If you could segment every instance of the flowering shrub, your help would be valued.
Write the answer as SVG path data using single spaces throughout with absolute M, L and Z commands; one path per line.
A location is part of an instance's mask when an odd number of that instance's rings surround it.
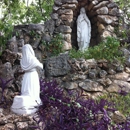
M 64 92 L 62 88 L 60 88 L 55 80 L 50 81 L 46 81 L 42 79 L 40 80 L 41 88 L 41 99 L 43 104 L 39 107 L 38 116 L 39 120 L 36 120 L 38 124 L 42 123 L 42 127 L 44 127 L 44 130 L 109 130 L 107 129 L 114 130 L 129 130 L 130 128 L 130 122 L 128 119 L 125 123 L 119 124 L 114 124 L 111 119 L 108 113 L 115 112 L 114 105 L 106 100 L 102 99 L 100 101 L 91 99 L 85 100 L 81 100 L 82 94 L 83 93 L 79 94 L 75 100 L 71 100 L 70 97 L 64 95 Z M 36 127 L 40 129 L 40 125 Z

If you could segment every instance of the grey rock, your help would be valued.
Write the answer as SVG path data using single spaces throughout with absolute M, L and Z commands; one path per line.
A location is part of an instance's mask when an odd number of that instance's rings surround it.
M 19 39 L 18 42 L 18 47 L 23 47 L 24 43 L 24 39 Z
M 108 73 L 104 70 L 102 70 L 99 72 L 99 76 L 102 78 L 105 78 L 107 74 Z
M 92 8 L 95 10 L 105 6 L 110 2 L 108 1 L 103 1 L 101 2 Z
M 130 68 L 126 67 L 125 68 L 125 72 L 129 74 L 130 74 Z
M 4 126 L 5 130 L 15 130 L 15 124 L 9 123 L 8 123 Z
M 127 58 L 125 62 L 125 64 L 128 66 L 126 67 L 130 67 L 130 58 Z
M 56 0 L 54 1 L 55 5 L 61 6 L 62 4 L 62 0 Z
M 106 5 L 108 6 L 106 7 L 111 8 L 118 7 L 116 3 L 112 2 Z
M 97 18 L 101 23 L 109 24 L 113 24 L 114 22 L 118 21 L 118 18 L 114 16 L 104 15 L 98 15 Z
M 42 35 L 42 41 L 49 42 L 51 42 L 51 36 L 49 34 L 45 33 Z
M 57 27 L 58 26 L 62 23 L 62 20 L 61 19 L 57 19 L 55 23 Z
M 14 74 L 12 68 L 12 64 L 11 66 L 10 62 L 6 62 L 5 64 L 0 65 L 0 77 L 5 81 L 9 80 L 14 78 Z M 6 85 L 9 87 L 10 87 L 13 82 L 13 80 L 12 80 Z M 0 82 L 1 84 L 1 80 Z
M 53 11 L 56 12 L 62 7 L 59 7 L 55 5 L 53 7 Z
M 69 90 L 78 88 L 78 84 L 75 82 L 63 82 L 62 84 L 64 88 L 69 89 Z
M 110 93 L 118 93 L 120 89 L 119 85 L 115 84 L 117 83 L 111 83 L 113 84 L 109 85 L 109 87 L 105 89 Z
M 126 118 L 120 111 L 115 111 L 111 117 L 112 121 L 113 121 L 118 124 L 126 122 L 127 119 Z
M 98 25 L 98 29 L 99 33 L 101 33 L 105 30 L 105 26 L 102 24 L 98 24 L 97 27 Z
M 5 125 L 7 123 L 7 119 L 6 116 L 1 113 L 0 114 L 0 125 Z
M 83 72 L 88 70 L 89 66 L 86 62 L 81 64 L 81 68 Z
M 121 48 L 121 52 L 122 51 L 124 56 L 127 58 L 129 58 L 130 54 L 130 51 L 129 50 L 125 48 Z
M 71 42 L 71 35 L 69 34 L 64 34 L 62 35 L 64 40 L 68 42 Z
M 28 123 L 26 122 L 17 122 L 16 125 L 18 130 L 28 130 Z
M 79 79 L 81 80 L 85 80 L 87 77 L 87 75 L 80 75 L 79 73 Z
M 87 80 L 83 82 L 81 82 L 79 83 L 79 87 L 80 87 L 84 90 L 91 92 L 99 91 L 103 91 L 103 86 L 102 86 L 97 82 L 91 80 Z
M 84 80 L 87 78 L 87 75 L 79 74 L 71 74 L 70 79 L 71 80 L 73 81 Z
M 55 21 L 51 19 L 47 21 L 46 21 L 44 25 L 45 27 L 45 32 L 47 32 L 51 34 L 53 34 L 55 27 Z
M 101 84 L 106 87 L 107 86 L 113 83 L 112 82 L 109 78 L 103 78 L 96 80 Z
M 29 30 L 33 30 L 41 32 L 45 31 L 44 30 L 44 26 L 41 24 L 29 24 L 28 27 Z
M 97 77 L 97 70 L 96 69 L 92 69 L 91 71 L 90 69 L 88 73 L 89 77 L 89 78 L 94 79 Z
M 68 63 L 68 59 L 69 59 L 68 55 L 64 54 L 61 55 L 56 57 L 48 58 L 45 62 L 45 72 L 46 76 L 60 76 L 65 75 L 69 72 L 71 68 L 69 64 Z
M 64 40 L 62 41 L 63 43 L 63 50 L 66 51 L 72 49 L 72 47 L 71 43 L 68 42 Z
M 86 60 L 87 65 L 88 63 L 88 68 L 91 69 L 95 69 L 97 67 L 97 63 L 95 59 L 88 59 L 90 60 Z
M 109 14 L 115 16 L 119 16 L 119 9 L 118 8 L 114 8 L 110 10 L 109 9 Z
M 76 4 L 63 4 L 62 7 L 66 9 L 72 9 L 72 10 L 76 9 Z
M 30 43 L 33 48 L 34 49 L 38 48 L 38 46 L 40 42 L 41 38 L 32 38 L 30 41 Z
M 101 14 L 100 15 L 104 14 L 108 14 L 108 8 L 106 7 L 101 7 L 103 8 L 98 8 L 100 9 L 96 10 L 97 14 Z
M 112 36 L 111 32 L 108 31 L 104 31 L 101 36 L 103 39 L 108 38 L 106 37 L 111 37 Z
M 18 44 L 15 36 L 13 37 L 9 40 L 8 41 L 6 46 L 8 47 L 6 48 L 13 52 L 18 52 Z
M 73 19 L 71 18 L 69 19 L 68 17 L 68 20 L 66 16 L 62 18 L 62 24 L 68 26 L 72 27 L 73 23 Z M 72 17 L 72 16 L 71 15 L 71 17 Z
M 109 78 L 118 80 L 127 81 L 129 78 L 129 74 L 125 72 L 120 72 L 122 73 L 117 73 L 113 75 L 109 75 L 106 77 L 110 77 Z
M 7 49 L 6 50 L 2 52 L 1 59 L 3 63 L 10 62 L 13 66 L 14 64 L 14 63 L 17 58 L 17 53 L 11 51 Z
M 55 20 L 58 19 L 58 14 L 57 13 L 53 13 L 52 15 L 51 13 L 51 18 Z
M 79 75 L 77 74 L 73 75 L 73 73 L 70 77 L 71 80 L 73 81 L 77 81 L 79 79 Z
M 120 90 L 122 89 L 123 90 L 129 93 L 130 91 L 130 83 L 129 83 L 125 81 L 117 80 L 115 80 L 112 82 L 118 85 Z
M 33 50 L 35 51 L 35 55 L 40 62 L 42 62 L 42 52 L 38 49 Z
M 3 108 L 0 108 L 0 114 L 3 113 Z
M 73 4 L 78 4 L 78 1 L 76 0 L 62 0 L 62 3 L 66 3 Z
M 109 67 L 108 73 L 112 75 L 116 74 L 116 71 L 110 68 Z
M 98 0 L 94 0 L 89 4 L 88 9 L 89 11 L 96 5 L 99 3 Z
M 112 25 L 107 25 L 109 26 L 106 26 L 106 30 L 112 33 L 113 31 L 114 33 L 114 27 L 110 26 Z
M 124 66 L 122 65 L 118 66 L 117 65 L 116 71 L 119 72 L 123 72 L 124 70 Z
M 61 20 L 63 21 L 67 21 L 68 19 L 68 22 L 70 18 L 71 21 L 70 22 L 74 21 L 73 20 L 73 15 L 69 14 L 62 14 L 60 17 Z
M 61 25 L 60 26 L 56 28 L 56 32 L 63 33 L 71 33 L 72 30 L 69 26 Z
M 73 10 L 69 9 L 60 9 L 58 12 L 59 15 L 64 15 L 62 14 L 69 15 L 73 15 Z

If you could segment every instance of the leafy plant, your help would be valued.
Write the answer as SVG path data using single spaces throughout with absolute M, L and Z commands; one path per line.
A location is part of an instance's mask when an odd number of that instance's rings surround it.
M 125 57 L 122 56 L 122 52 L 120 50 L 121 46 L 120 48 L 120 43 L 116 38 L 112 37 L 107 37 L 105 41 L 101 42 L 100 44 L 93 47 L 90 47 L 86 50 L 82 52 L 78 50 L 79 51 L 73 50 L 71 50 L 69 54 L 70 54 L 70 57 L 75 58 L 81 58 L 81 57 L 86 59 L 90 59 L 93 58 L 98 60 L 99 59 L 105 59 L 111 62 L 116 60 L 121 62 L 122 64 L 125 60 Z
M 69 52 L 70 57 L 73 58 L 79 58 L 83 57 L 81 58 L 86 58 L 85 55 L 86 53 L 86 49 L 83 53 L 83 51 L 77 50 L 74 48 L 72 48 Z
M 126 116 L 130 115 L 130 108 L 129 110 L 130 106 L 130 101 L 129 103 L 130 97 L 130 93 L 126 93 L 125 91 L 121 90 L 120 89 L 119 93 L 115 94 L 117 93 L 110 93 L 100 97 L 100 99 L 104 99 L 110 101 L 108 102 L 113 102 L 115 104 L 115 108 L 121 112 L 122 113 L 124 113 L 122 114 Z
M 41 99 L 43 104 L 39 107 L 38 113 L 38 117 L 33 118 L 38 124 L 39 125 L 34 128 L 39 128 L 40 130 L 40 126 L 46 130 L 52 130 L 50 129 L 57 130 L 72 130 L 70 129 L 77 130 L 104 130 L 108 129 L 117 130 L 129 130 L 130 126 L 129 119 L 123 124 L 114 124 L 109 116 L 109 113 L 115 111 L 113 104 L 106 100 L 102 99 L 99 101 L 91 99 L 85 100 L 81 100 L 81 97 L 85 96 L 82 93 L 77 95 L 76 99 L 71 100 L 69 96 L 65 96 L 63 89 L 59 87 L 56 81 L 55 80 L 47 81 L 42 79 L 40 80 L 41 88 Z
M 52 39 L 50 43 L 48 43 L 44 41 L 42 41 L 42 43 L 45 47 L 46 51 L 51 53 L 53 57 L 54 56 L 55 56 L 61 53 L 62 51 L 63 53 L 63 42 L 62 41 L 63 39 L 61 34 L 56 34 L 58 35 L 55 35 Z

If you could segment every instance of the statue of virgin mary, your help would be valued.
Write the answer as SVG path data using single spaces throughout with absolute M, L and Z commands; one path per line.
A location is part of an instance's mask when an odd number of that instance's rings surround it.
M 31 114 L 36 112 L 37 111 L 37 107 L 41 104 L 40 93 L 40 86 L 38 74 L 36 70 L 36 68 L 40 68 L 43 69 L 43 66 L 35 56 L 34 50 L 33 49 L 30 44 L 27 44 L 22 47 L 22 58 L 20 62 L 21 66 L 21 67 L 25 72 L 23 76 L 21 91 L 21 95 L 17 96 L 14 97 L 13 103 L 11 107 L 11 110 L 15 113 L 20 115 L 23 114 Z
M 89 46 L 91 35 L 91 24 L 86 14 L 85 10 L 86 9 L 82 7 L 80 10 L 80 15 L 78 16 L 77 23 L 77 39 L 79 50 L 83 51 L 84 50 L 88 48 Z

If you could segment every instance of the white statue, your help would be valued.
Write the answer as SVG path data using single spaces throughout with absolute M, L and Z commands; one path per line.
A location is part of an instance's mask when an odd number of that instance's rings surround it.
M 80 15 L 78 16 L 77 23 L 77 38 L 79 50 L 83 51 L 83 50 L 88 48 L 89 46 L 91 35 L 91 25 L 89 20 L 86 14 L 85 10 L 86 9 L 82 7 L 80 10 Z
M 43 66 L 38 60 L 35 56 L 34 50 L 32 49 L 31 45 L 27 44 L 22 47 L 22 58 L 20 62 L 21 66 L 21 68 L 25 71 L 25 75 L 24 73 L 23 77 L 21 91 L 21 95 L 19 96 L 15 96 L 13 102 L 12 107 L 11 105 L 11 110 L 15 113 L 20 115 L 23 114 L 31 114 L 36 112 L 39 105 L 41 105 L 40 92 L 40 86 L 38 74 L 36 70 L 37 67 L 43 69 Z

